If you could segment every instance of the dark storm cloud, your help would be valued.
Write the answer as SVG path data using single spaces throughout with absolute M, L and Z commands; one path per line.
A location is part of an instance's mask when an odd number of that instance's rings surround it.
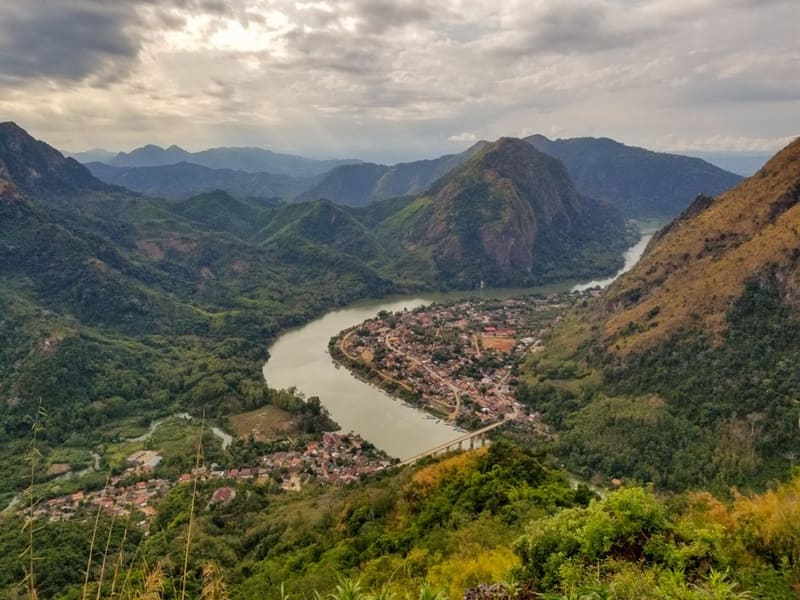
M 80 80 L 90 75 L 126 68 L 138 53 L 140 44 L 137 33 L 131 25 L 135 25 L 135 15 L 127 3 L 113 3 L 74 1 L 54 3 L 33 0 L 28 2 L 6 3 L 0 9 L 0 73 L 7 78 L 22 79 L 42 78 Z
M 15 80 L 43 79 L 80 81 L 92 76 L 94 85 L 117 80 L 128 72 L 138 56 L 145 36 L 155 28 L 177 29 L 185 22 L 184 17 L 174 13 L 171 8 L 221 15 L 230 10 L 224 1 L 218 0 L 172 0 L 166 3 L 154 0 L 60 0 L 53 2 L 42 0 L 19 0 L 0 4 L 0 78 Z M 146 21 L 143 8 L 151 22 Z

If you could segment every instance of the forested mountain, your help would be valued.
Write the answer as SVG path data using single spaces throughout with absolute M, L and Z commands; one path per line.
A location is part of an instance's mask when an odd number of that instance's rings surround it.
M 702 485 L 744 485 L 779 477 L 790 469 L 797 442 L 797 391 L 800 387 L 800 369 L 795 358 L 800 350 L 800 141 L 795 141 L 769 161 L 757 174 L 717 198 L 700 196 L 683 214 L 655 236 L 639 264 L 609 288 L 603 298 L 572 315 L 555 334 L 548 351 L 530 362 L 526 400 L 544 411 L 551 423 L 563 430 L 561 450 L 583 474 L 626 475 L 674 488 Z
M 641 148 L 628 146 L 608 138 L 574 138 L 551 140 L 541 135 L 524 138 L 541 151 L 560 159 L 565 165 L 578 191 L 588 196 L 609 202 L 618 208 L 626 218 L 675 217 L 699 194 L 715 195 L 725 191 L 742 180 L 740 176 L 723 170 L 701 159 L 679 155 L 655 152 Z
M 175 202 L 153 200 L 97 181 L 86 168 L 8 124 L 0 141 L 2 197 L 0 228 L 0 276 L 4 308 L 0 395 L 7 400 L 0 439 L 14 446 L 27 432 L 28 420 L 40 398 L 53 423 L 50 443 L 96 443 L 111 433 L 113 424 L 132 414 L 149 415 L 184 406 L 217 414 L 254 403 L 264 393 L 257 366 L 272 335 L 327 308 L 363 297 L 424 288 L 479 285 L 481 277 L 488 283 L 521 283 L 613 270 L 624 243 L 620 216 L 574 194 L 559 164 L 541 155 L 526 162 L 498 151 L 507 146 L 536 153 L 528 144 L 505 141 L 421 199 L 392 199 L 357 210 L 319 201 L 287 205 L 236 198 L 218 191 Z M 437 242 L 419 221 L 405 218 L 421 205 L 430 205 L 439 226 L 451 230 L 462 251 L 456 277 L 430 253 Z M 546 267 L 529 256 L 519 259 L 509 235 L 532 234 L 524 247 L 550 257 Z M 591 247 L 572 235 L 589 235 L 590 224 L 609 239 L 597 256 L 588 258 Z M 464 218 L 484 230 L 491 245 L 484 247 L 460 232 Z M 20 475 L 21 457 L 5 466 L 4 489 Z M 465 212 L 438 209 L 457 197 L 471 198 Z M 501 260 L 510 259 L 485 273 L 470 260 Z M 585 251 L 585 262 L 577 262 L 566 249 Z M 205 372 L 194 371 L 194 363 L 214 364 Z M 507 173 L 501 163 L 507 158 L 514 162 Z M 552 182 L 553 168 L 561 179 Z
M 797 527 L 800 480 L 774 483 L 789 476 L 796 447 L 800 290 L 800 140 L 779 154 L 756 176 L 717 198 L 702 197 L 653 239 L 642 262 L 605 294 L 574 309 L 522 368 L 519 400 L 542 412 L 552 431 L 544 446 L 525 448 L 500 440 L 480 450 L 384 471 L 348 486 L 309 484 L 299 492 L 282 491 L 280 469 L 256 479 L 227 479 L 229 503 L 214 503 L 220 484 L 212 479 L 174 485 L 146 521 L 149 498 L 124 520 L 84 505 L 91 517 L 23 525 L 22 517 L 0 514 L 0 590 L 7 596 L 75 597 L 178 598 L 185 583 L 188 598 L 308 598 L 331 594 L 340 600 L 412 595 L 431 600 L 439 589 L 455 598 L 529 600 L 536 598 L 793 598 L 800 581 Z M 442 285 L 533 281 L 579 273 L 576 254 L 598 271 L 612 269 L 626 234 L 617 210 L 577 193 L 563 164 L 519 140 L 502 138 L 432 185 L 425 194 L 348 208 L 323 200 L 286 205 L 214 192 L 175 202 L 150 199 L 99 183 L 84 168 L 8 125 L 0 142 L 0 373 L 0 499 L 4 505 L 34 476 L 51 496 L 72 488 L 49 468 L 88 450 L 113 453 L 128 427 L 180 409 L 216 417 L 269 403 L 280 394 L 265 388 L 259 369 L 270 338 L 326 308 L 367 295 Z M 197 457 L 259 468 L 261 453 L 285 446 L 240 438 L 225 453 L 204 435 Z M 557 467 L 563 460 L 581 476 L 601 484 L 618 475 L 625 483 L 600 497 Z M 662 500 L 636 480 L 679 491 L 704 484 L 717 488 L 724 500 L 699 491 Z M 761 486 L 775 484 L 761 495 L 730 494 L 728 485 Z M 195 459 L 182 455 L 166 466 L 175 473 L 190 472 Z M 101 489 L 104 472 L 81 482 Z
M 438 179 L 459 166 L 486 146 L 489 142 L 479 142 L 460 154 L 445 155 L 435 159 L 416 161 L 389 166 L 367 163 L 340 166 L 327 173 L 320 181 L 299 195 L 299 200 L 312 200 L 322 198 L 345 205 L 360 206 L 378 200 L 420 194 Z
M 149 167 L 171 165 L 183 162 L 187 162 L 215 169 L 228 169 L 249 172 L 264 172 L 295 177 L 312 177 L 326 172 L 340 165 L 362 162 L 354 159 L 328 160 L 319 160 L 293 155 L 277 153 L 261 148 L 239 147 L 219 147 L 196 152 L 189 152 L 175 145 L 165 148 L 154 145 L 148 145 L 133 150 L 127 153 L 121 152 L 108 162 L 113 167 Z
M 105 163 L 87 163 L 93 174 L 104 182 L 125 187 L 147 195 L 172 199 L 184 199 L 196 194 L 220 189 L 239 197 L 275 197 L 290 201 L 326 199 L 341 204 L 356 206 L 394 197 L 419 195 L 439 179 L 463 164 L 490 143 L 481 141 L 461 153 L 389 166 L 352 160 L 338 161 L 318 161 L 256 149 L 238 148 L 218 148 L 192 154 L 174 145 L 166 149 L 149 145 L 126 154 L 121 153 Z M 588 197 L 603 200 L 617 207 L 626 218 L 675 217 L 700 193 L 711 195 L 723 192 L 740 181 L 741 177 L 718 168 L 698 158 L 655 152 L 625 145 L 607 138 L 578 138 L 551 140 L 539 134 L 525 139 L 539 150 L 563 161 L 578 192 Z
M 588 271 L 613 271 L 619 251 L 627 244 L 623 219 L 614 207 L 577 194 L 562 164 L 519 139 L 503 138 L 481 150 L 466 163 L 438 181 L 423 195 L 378 226 L 400 239 L 407 249 L 427 256 L 435 263 L 440 279 L 460 286 L 521 284 L 583 276 Z
M 114 436 L 114 424 L 135 414 L 146 418 L 183 406 L 216 414 L 263 401 L 265 391 L 259 369 L 267 342 L 277 331 L 305 320 L 326 307 L 365 296 L 403 290 L 407 279 L 387 264 L 372 268 L 320 246 L 309 263 L 292 258 L 292 249 L 247 241 L 277 214 L 274 204 L 238 200 L 223 194 L 208 194 L 177 203 L 150 200 L 98 182 L 84 167 L 31 137 L 15 126 L 4 125 L 0 142 L 0 291 L 4 311 L 0 326 L 0 395 L 4 406 L 0 439 L 6 460 L 0 478 L 1 497 L 19 482 L 23 461 L 22 445 L 39 401 L 47 412 L 47 440 L 41 450 L 46 457 L 49 449 L 69 443 L 83 448 Z
M 147 167 L 116 167 L 100 162 L 92 162 L 84 164 L 95 177 L 109 184 L 118 185 L 149 196 L 177 200 L 182 200 L 198 194 L 222 190 L 233 196 L 244 198 L 276 198 L 291 199 L 312 184 L 310 179 L 294 177 L 263 172 L 251 172 L 229 169 L 214 169 L 187 162 L 180 162 L 176 164 Z
M 89 195 L 96 192 L 113 192 L 114 188 L 98 180 L 84 167 L 73 159 L 66 159 L 55 149 L 40 141 L 35 140 L 13 122 L 2 122 L 0 126 L 0 179 L 12 182 L 20 189 L 48 200 L 66 201 L 78 194 Z

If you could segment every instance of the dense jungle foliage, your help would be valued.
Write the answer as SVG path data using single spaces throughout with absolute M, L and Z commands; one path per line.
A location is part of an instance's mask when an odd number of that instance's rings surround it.
M 654 483 L 657 487 L 675 490 L 702 487 L 723 492 L 733 485 L 751 489 L 789 476 L 797 451 L 800 371 L 795 357 L 800 353 L 800 322 L 782 300 L 774 273 L 752 279 L 727 313 L 727 328 L 721 343 L 693 331 L 632 358 L 614 359 L 598 347 L 587 346 L 570 360 L 554 361 L 546 353 L 527 365 L 531 376 L 519 391 L 519 399 L 542 412 L 548 422 L 560 432 L 557 451 L 577 474 L 589 478 L 597 474 Z
M 69 598 L 100 597 L 143 598 L 179 598 L 185 575 L 188 598 L 306 598 L 349 591 L 365 599 L 369 590 L 383 598 L 417 596 L 419 589 L 442 598 L 461 598 L 467 589 L 498 582 L 505 598 L 733 599 L 737 598 L 792 599 L 800 579 L 798 478 L 765 493 L 721 501 L 702 491 L 660 500 L 650 488 L 626 487 L 598 496 L 583 485 L 574 489 L 562 471 L 544 465 L 542 457 L 502 441 L 489 448 L 435 460 L 414 468 L 394 471 L 343 488 L 311 486 L 300 492 L 283 493 L 268 482 L 240 482 L 236 498 L 224 507 L 210 507 L 209 500 L 217 484 L 199 483 L 195 494 L 191 483 L 176 486 L 161 504 L 146 536 L 130 521 L 91 518 L 43 525 L 34 533 L 35 575 L 40 597 Z M 0 530 L 0 586 L 10 598 L 24 590 L 28 533 L 17 521 L 5 517 Z M 87 578 L 84 574 L 93 534 L 96 539 Z

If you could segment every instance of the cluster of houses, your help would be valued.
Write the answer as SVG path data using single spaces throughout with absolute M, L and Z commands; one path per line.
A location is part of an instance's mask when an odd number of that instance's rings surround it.
M 363 323 L 341 336 L 342 350 L 352 358 L 356 357 L 368 363 L 385 382 L 391 382 L 417 394 L 422 406 L 451 420 L 466 419 L 472 422 L 488 423 L 509 415 L 522 419 L 514 399 L 512 368 L 523 353 L 542 349 L 541 339 L 551 327 L 559 311 L 573 299 L 570 293 L 552 297 L 530 297 L 491 301 L 471 300 L 444 306 L 434 306 L 381 316 Z
M 110 515 L 125 516 L 134 511 L 142 514 L 146 521 L 156 513 L 155 506 L 170 488 L 170 482 L 164 479 L 154 478 L 129 484 L 123 486 L 121 478 L 113 478 L 106 487 L 100 490 L 87 492 L 81 490 L 71 494 L 59 496 L 38 504 L 33 510 L 32 515 L 37 519 L 53 521 L 67 520 L 88 509 L 101 509 Z M 22 514 L 30 514 L 30 509 L 26 509 Z
M 392 464 L 391 460 L 382 452 L 367 444 L 358 434 L 323 433 L 321 441 L 309 441 L 303 450 L 281 451 L 275 452 L 259 457 L 260 466 L 228 469 L 218 469 L 203 466 L 181 475 L 178 480 L 179 483 L 190 483 L 196 478 L 202 481 L 211 480 L 255 480 L 264 481 L 278 479 L 285 490 L 298 490 L 303 483 L 312 481 L 331 484 L 353 482 L 364 476 L 384 469 Z
M 392 464 L 388 457 L 370 445 L 366 445 L 360 436 L 353 434 L 323 433 L 321 441 L 308 442 L 304 451 L 277 452 L 262 457 L 261 461 L 266 468 L 273 471 L 277 470 L 282 480 L 282 486 L 286 489 L 294 489 L 304 481 L 314 480 L 333 484 L 357 481 L 362 477 L 387 468 Z
M 157 503 L 175 483 L 185 484 L 197 479 L 201 481 L 218 480 L 227 484 L 214 490 L 209 507 L 225 506 L 237 495 L 232 483 L 253 480 L 265 481 L 278 479 L 285 490 L 297 490 L 305 483 L 312 481 L 335 484 L 359 480 L 363 476 L 385 469 L 392 464 L 388 457 L 356 434 L 323 433 L 321 440 L 309 442 L 303 450 L 273 453 L 260 458 L 260 466 L 223 469 L 203 466 L 181 475 L 176 482 L 172 482 L 151 476 L 163 458 L 157 451 L 148 450 L 138 451 L 127 458 L 128 466 L 123 473 L 110 479 L 108 486 L 96 491 L 81 491 L 52 498 L 20 512 L 26 515 L 31 514 L 37 519 L 54 521 L 67 520 L 88 509 L 100 509 L 110 515 L 125 516 L 133 511 L 142 515 L 144 519 L 138 524 L 143 525 L 155 514 Z

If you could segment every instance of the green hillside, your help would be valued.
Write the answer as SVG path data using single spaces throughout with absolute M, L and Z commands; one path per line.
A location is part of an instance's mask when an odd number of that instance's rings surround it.
M 800 350 L 800 316 L 797 309 L 800 233 L 798 194 L 800 187 L 800 142 L 795 141 L 773 158 L 760 172 L 718 198 L 700 197 L 685 213 L 656 235 L 638 265 L 610 287 L 602 297 L 573 312 L 554 333 L 545 352 L 528 361 L 528 384 L 520 396 L 560 431 L 559 451 L 582 476 L 602 478 L 626 476 L 666 488 L 760 486 L 787 476 L 795 462 L 800 374 L 795 358 Z
M 264 245 L 246 240 L 274 215 L 274 209 L 216 193 L 171 204 L 110 190 L 92 178 L 84 168 L 13 128 L 15 154 L 0 178 L 0 285 L 3 307 L 0 395 L 6 402 L 0 429 L 0 442 L 7 457 L 0 478 L 0 500 L 8 501 L 15 490 L 24 486 L 24 457 L 21 449 L 30 433 L 30 421 L 40 403 L 47 415 L 41 451 L 48 465 L 65 444 L 85 457 L 92 448 L 131 432 L 155 417 L 186 409 L 216 417 L 269 401 L 260 371 L 268 342 L 281 330 L 305 321 L 331 305 L 400 290 L 399 278 L 381 274 L 357 258 L 326 248 L 322 240 L 307 239 L 302 247 L 315 258 L 306 260 L 286 244 Z M 13 180 L 11 174 L 22 171 L 28 147 L 42 178 Z M 72 168 L 79 173 L 61 195 L 61 177 Z M 54 182 L 47 179 L 46 173 L 58 174 Z

